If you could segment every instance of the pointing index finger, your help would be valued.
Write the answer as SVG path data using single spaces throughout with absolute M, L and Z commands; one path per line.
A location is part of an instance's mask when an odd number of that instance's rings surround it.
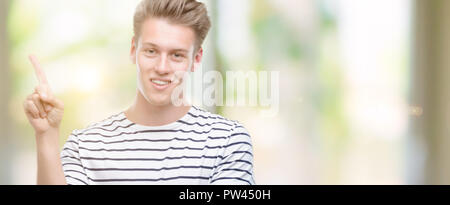
M 45 74 L 43 70 L 40 65 L 39 61 L 37 59 L 34 55 L 30 55 L 29 58 L 29 59 L 33 66 L 35 70 L 36 75 L 40 85 L 48 85 L 48 82 Z

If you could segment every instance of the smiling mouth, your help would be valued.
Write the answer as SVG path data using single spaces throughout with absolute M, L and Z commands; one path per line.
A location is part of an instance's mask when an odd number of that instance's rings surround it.
M 153 79 L 150 81 L 158 85 L 163 86 L 167 85 L 171 83 L 171 81 L 159 80 Z
M 167 90 L 165 89 L 169 88 L 172 83 L 172 81 L 171 80 L 159 79 L 150 79 L 150 81 L 155 89 L 159 90 L 160 91 Z

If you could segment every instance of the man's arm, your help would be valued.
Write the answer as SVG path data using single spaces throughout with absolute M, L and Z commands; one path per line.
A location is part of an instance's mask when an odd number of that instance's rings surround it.
M 58 140 L 53 140 L 59 138 L 59 130 L 50 130 L 47 133 L 42 135 L 36 134 L 37 154 L 37 162 L 38 166 L 37 175 L 37 185 L 67 185 L 61 163 Z
M 37 151 L 37 160 L 38 164 L 37 179 L 37 185 L 63 185 L 67 184 L 64 175 L 59 154 L 59 128 L 63 115 L 64 106 L 62 102 L 54 97 L 51 91 L 44 72 L 36 58 L 34 56 L 30 56 L 30 60 L 35 70 L 39 83 L 32 94 L 28 96 L 24 103 L 24 109 L 27 117 L 35 132 Z
M 210 184 L 215 185 L 254 185 L 255 183 L 253 171 L 253 150 L 252 141 L 250 136 L 245 128 L 241 125 L 238 122 L 229 137 L 228 142 L 224 151 L 222 155 L 222 160 L 217 164 L 211 179 Z

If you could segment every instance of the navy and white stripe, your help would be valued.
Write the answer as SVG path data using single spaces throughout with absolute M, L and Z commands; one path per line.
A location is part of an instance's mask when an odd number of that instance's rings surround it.
M 82 130 L 74 130 L 68 139 L 61 153 L 63 168 L 67 183 L 72 185 L 111 184 L 216 184 L 255 184 L 253 173 L 253 152 L 251 138 L 246 129 L 238 121 L 232 121 L 218 115 L 200 109 L 193 106 L 186 115 L 176 122 L 164 126 L 152 127 L 135 124 L 127 119 L 123 112 L 97 123 L 93 124 Z

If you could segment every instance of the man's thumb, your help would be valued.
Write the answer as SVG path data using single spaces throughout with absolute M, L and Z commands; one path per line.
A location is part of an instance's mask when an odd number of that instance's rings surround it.
M 51 109 L 51 105 L 52 106 L 59 109 L 63 109 L 64 105 L 63 102 L 53 96 L 48 96 L 49 95 L 45 96 L 41 96 L 41 100 L 48 105 L 45 106 L 46 111 L 48 111 Z

